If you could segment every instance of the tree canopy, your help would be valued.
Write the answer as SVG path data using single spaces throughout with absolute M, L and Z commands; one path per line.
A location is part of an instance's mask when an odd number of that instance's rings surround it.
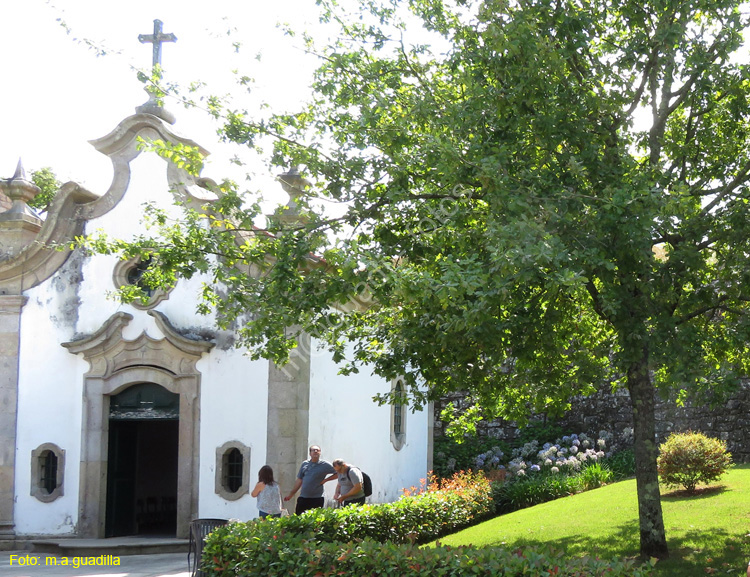
M 349 15 L 332 0 L 319 0 L 322 18 L 341 27 L 336 41 L 314 49 L 321 57 L 308 107 L 298 113 L 262 116 L 260 111 L 212 108 L 224 121 L 223 138 L 254 148 L 267 137 L 275 139 L 270 161 L 278 166 L 300 165 L 311 183 L 292 210 L 281 210 L 258 227 L 258 207 L 224 186 L 220 202 L 205 211 L 188 211 L 177 224 L 155 214 L 160 230 L 125 247 L 129 254 L 147 248 L 165 283 L 201 271 L 211 275 L 202 307 L 215 307 L 227 324 L 242 319 L 241 341 L 257 354 L 282 362 L 295 342 L 296 330 L 309 332 L 327 344 L 349 372 L 365 366 L 388 378 L 404 374 L 417 405 L 451 390 L 469 390 L 486 412 L 511 418 L 565 410 L 571 395 L 590 392 L 604 380 L 628 388 L 633 404 L 642 555 L 667 556 L 656 469 L 653 401 L 657 389 L 684 396 L 727 390 L 748 374 L 750 274 L 749 105 L 750 69 L 738 58 L 748 20 L 738 0 L 414 0 L 369 2 Z M 337 211 L 321 210 L 321 200 L 336 203 Z

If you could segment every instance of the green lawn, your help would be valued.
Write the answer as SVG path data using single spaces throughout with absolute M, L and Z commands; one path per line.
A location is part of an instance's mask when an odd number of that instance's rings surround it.
M 618 557 L 635 557 L 638 553 L 638 530 L 635 480 L 626 480 L 595 490 L 568 497 L 502 516 L 441 539 L 441 543 L 447 545 L 499 546 L 508 547 L 552 545 L 573 556 L 592 554 L 607 558 Z M 697 577 L 709 574 L 745 577 L 747 564 L 750 559 L 750 464 L 735 467 L 715 485 L 692 497 L 664 490 L 662 501 L 667 536 L 671 558 L 657 563 L 654 575 L 661 577 Z

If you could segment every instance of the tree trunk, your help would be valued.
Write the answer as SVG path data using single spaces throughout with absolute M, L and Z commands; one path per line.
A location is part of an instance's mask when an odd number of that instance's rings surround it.
M 644 349 L 640 357 L 632 363 L 628 371 L 628 385 L 633 409 L 634 443 L 640 535 L 640 553 L 645 558 L 655 557 L 663 560 L 669 556 L 662 514 L 657 467 L 658 448 L 655 441 L 654 388 L 648 368 L 648 351 Z

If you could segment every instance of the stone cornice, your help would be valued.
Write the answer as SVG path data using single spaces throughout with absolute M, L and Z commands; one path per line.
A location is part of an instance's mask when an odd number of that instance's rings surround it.
M 83 214 L 86 219 L 96 218 L 106 213 L 119 203 L 127 190 L 130 179 L 130 162 L 140 154 L 138 137 L 148 140 L 161 140 L 197 148 L 204 157 L 210 153 L 194 141 L 178 134 L 161 119 L 151 114 L 139 113 L 126 118 L 107 136 L 89 141 L 98 151 L 109 156 L 113 164 L 114 174 L 113 182 L 105 195 L 95 203 L 91 204 Z M 183 194 L 187 194 L 189 200 L 194 198 L 190 185 L 194 185 L 194 179 L 186 172 L 169 163 L 168 169 L 168 178 L 170 185 Z
M 110 134 L 90 142 L 97 150 L 109 156 L 113 164 L 113 179 L 108 191 L 101 197 L 72 182 L 66 183 L 52 202 L 46 219 L 36 239 L 23 248 L 16 254 L 7 255 L 5 259 L 0 261 L 0 292 L 19 294 L 41 283 L 53 275 L 67 260 L 71 250 L 63 248 L 77 236 L 84 234 L 86 222 L 107 213 L 119 203 L 127 190 L 131 174 L 130 161 L 139 155 L 138 140 L 139 135 L 147 140 L 159 139 L 198 148 L 201 154 L 208 155 L 208 151 L 190 139 L 180 136 L 166 123 L 152 114 L 139 113 L 126 118 Z M 192 204 L 201 204 L 217 198 L 200 184 L 203 179 L 196 180 L 171 162 L 167 162 L 167 178 L 172 190 Z
M 162 370 L 176 376 L 195 373 L 195 364 L 203 354 L 210 351 L 215 345 L 211 342 L 191 339 L 180 335 L 164 315 L 155 311 L 148 311 L 154 317 L 159 328 L 165 335 L 163 339 L 155 339 L 144 332 L 135 339 L 127 340 L 122 337 L 122 330 L 134 319 L 132 315 L 122 312 L 115 313 L 94 333 L 77 340 L 61 344 L 73 354 L 81 353 L 90 365 L 88 376 L 106 378 L 122 370 L 141 366 L 158 367 Z
M 197 147 L 204 156 L 209 155 L 208 151 L 192 140 L 178 134 L 168 125 L 154 115 L 140 113 L 126 118 L 111 132 L 103 137 L 89 141 L 98 151 L 111 157 L 118 155 L 125 149 L 134 153 L 131 159 L 137 155 L 137 151 L 133 151 L 130 147 L 140 133 L 147 128 L 153 128 L 165 140 L 175 143 L 179 143 L 193 147 Z
M 100 354 L 108 348 L 110 343 L 118 340 L 122 340 L 122 331 L 124 327 L 128 325 L 133 318 L 131 314 L 122 312 L 118 312 L 113 315 L 96 331 L 92 334 L 76 340 L 62 343 L 62 346 L 67 348 L 72 354 L 83 353 L 87 356 L 92 356 Z
M 169 341 L 177 348 L 186 353 L 200 357 L 203 353 L 208 352 L 216 345 L 208 341 L 193 339 L 181 335 L 164 314 L 155 310 L 151 310 L 147 313 L 154 318 L 158 327 Z
M 28 297 L 20 295 L 12 295 L 0 294 L 0 314 L 18 314 L 26 303 L 28 301 Z
M 83 232 L 84 221 L 79 214 L 79 208 L 100 198 L 74 182 L 68 182 L 63 186 L 51 205 L 46 219 L 36 240 L 21 250 L 17 255 L 0 262 L 0 289 L 18 294 L 46 280 L 64 263 L 71 252 L 67 249 L 59 250 L 54 247 L 71 241 Z

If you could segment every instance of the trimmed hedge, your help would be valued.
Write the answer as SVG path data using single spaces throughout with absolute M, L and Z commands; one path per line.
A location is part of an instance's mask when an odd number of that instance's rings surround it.
M 422 548 L 410 545 L 377 542 L 370 540 L 354 543 L 320 543 L 313 535 L 295 535 L 283 533 L 270 542 L 258 539 L 248 542 L 242 555 L 230 560 L 204 554 L 204 571 L 217 577 L 247 577 L 261 575 L 268 577 L 330 577 L 346 575 L 378 575 L 400 577 L 460 577 L 471 576 L 504 577 L 646 577 L 651 575 L 651 565 L 638 565 L 631 560 L 610 562 L 591 557 L 567 559 L 561 551 L 541 552 L 495 548 L 444 547 Z
M 237 566 L 272 545 L 281 545 L 301 539 L 309 539 L 317 544 L 330 543 L 343 543 L 365 539 L 383 543 L 399 544 L 429 541 L 490 516 L 494 511 L 490 482 L 480 473 L 460 472 L 450 479 L 439 479 L 432 477 L 427 489 L 412 487 L 397 502 L 375 505 L 353 506 L 336 509 L 314 509 L 297 516 L 256 520 L 245 523 L 234 523 L 221 527 L 210 534 L 204 547 L 204 560 L 211 560 L 211 567 L 217 568 L 217 575 L 222 574 L 219 568 Z
M 287 577 L 324 577 L 346 575 L 440 576 L 455 577 L 468 575 L 541 577 L 553 575 L 557 577 L 644 577 L 650 575 L 650 566 L 637 566 L 631 561 L 606 562 L 595 558 L 565 559 L 563 552 L 510 551 L 498 548 L 419 548 L 413 543 L 426 542 L 492 515 L 494 508 L 489 481 L 481 474 L 461 472 L 448 480 L 433 480 L 427 490 L 413 488 L 395 503 L 336 509 L 315 509 L 298 516 L 234 523 L 218 528 L 208 536 L 203 551 L 202 570 L 213 577 L 248 577 L 256 575 Z
M 222 530 L 222 534 L 230 532 L 237 538 L 250 540 L 260 536 L 264 538 L 282 533 L 303 534 L 314 533 L 320 542 L 345 542 L 355 539 L 370 539 L 380 542 L 406 543 L 431 541 L 440 536 L 477 522 L 494 514 L 491 485 L 482 473 L 469 472 L 456 473 L 451 479 L 432 478 L 427 489 L 414 487 L 406 491 L 404 496 L 392 503 L 346 507 L 335 509 L 320 508 L 308 511 L 301 515 L 230 524 Z

